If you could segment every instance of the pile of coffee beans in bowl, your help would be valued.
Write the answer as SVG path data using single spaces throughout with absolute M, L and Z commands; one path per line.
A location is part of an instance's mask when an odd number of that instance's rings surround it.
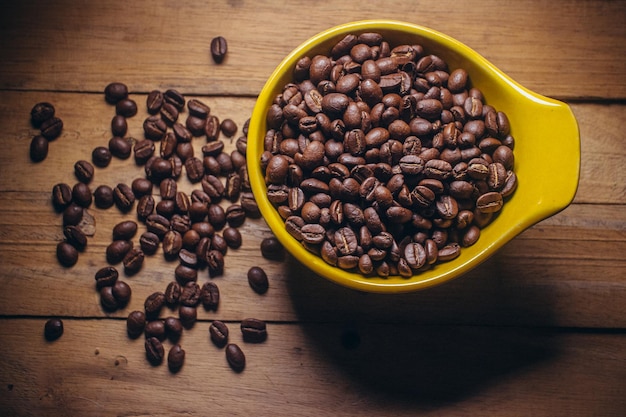
M 450 68 L 444 60 L 418 44 L 391 44 L 378 32 L 346 34 L 327 53 L 300 57 L 293 69 L 293 81 L 285 85 L 268 110 L 261 165 L 267 189 L 267 197 L 284 221 L 286 230 L 308 250 L 318 255 L 328 264 L 368 276 L 401 276 L 407 278 L 459 256 L 463 247 L 471 246 L 480 238 L 481 230 L 495 219 L 518 185 L 514 167 L 514 140 L 507 115 L 487 103 L 480 90 L 472 86 L 470 74 L 463 68 Z

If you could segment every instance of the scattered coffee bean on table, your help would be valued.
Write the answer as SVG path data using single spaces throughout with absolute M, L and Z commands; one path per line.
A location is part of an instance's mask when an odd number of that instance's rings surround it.
M 52 318 L 47 320 L 44 327 L 44 337 L 49 341 L 53 341 L 57 339 L 62 335 L 64 330 L 63 321 L 58 318 Z
M 222 63 L 227 53 L 228 48 L 226 38 L 219 36 L 212 39 L 210 46 L 210 51 L 213 58 L 215 62 L 219 64 Z
M 144 301 L 143 309 L 130 312 L 126 319 L 126 332 L 129 339 L 143 336 L 147 361 L 154 366 L 164 363 L 167 344 L 171 343 L 167 357 L 168 367 L 173 374 L 182 368 L 186 353 L 178 343 L 184 331 L 192 330 L 198 319 L 198 308 L 217 313 L 220 301 L 220 288 L 211 278 L 224 274 L 227 251 L 240 249 L 244 239 L 239 229 L 247 218 L 259 218 L 260 214 L 251 191 L 246 169 L 245 148 L 248 120 L 244 123 L 243 136 L 237 140 L 237 150 L 229 154 L 224 151 L 224 143 L 218 136 L 234 137 L 238 129 L 234 120 L 225 117 L 222 122 L 200 99 L 187 100 L 177 89 L 151 91 L 146 101 L 147 116 L 142 123 L 145 138 L 128 138 L 128 119 L 139 112 L 138 103 L 129 98 L 127 85 L 115 81 L 105 87 L 105 101 L 115 107 L 110 126 L 112 136 L 108 143 L 95 147 L 91 153 L 91 162 L 81 159 L 74 164 L 74 173 L 78 182 L 72 187 L 65 183 L 57 183 L 51 192 L 54 209 L 63 216 L 63 234 L 66 239 L 58 244 L 57 255 L 60 264 L 71 268 L 78 260 L 78 253 L 86 248 L 87 238 L 94 235 L 95 219 L 86 209 L 94 202 L 97 209 L 105 210 L 115 206 L 123 217 L 135 209 L 136 220 L 122 219 L 112 227 L 110 242 L 104 251 L 103 265 L 94 273 L 96 289 L 103 312 L 112 313 L 129 305 L 132 293 L 130 282 L 140 278 L 144 263 L 161 248 L 167 262 L 172 262 L 172 281 L 164 288 L 156 288 Z M 94 179 L 97 168 L 108 168 L 113 158 L 128 159 L 133 154 L 133 164 L 143 167 L 145 175 L 112 185 L 100 184 L 92 192 L 89 185 Z M 44 128 L 33 153 L 33 160 L 45 157 L 44 147 L 60 133 L 62 122 L 54 119 L 54 108 L 46 103 L 39 103 L 32 111 L 31 119 L 33 124 Z M 226 347 L 228 340 L 228 326 L 219 320 L 212 320 L 209 329 L 211 341 L 216 347 L 224 348 L 231 369 L 241 371 L 245 365 L 245 357 L 238 347 Z M 267 337 L 264 321 L 247 318 L 243 323 L 244 341 L 259 343 Z M 269 239 L 263 245 L 264 256 L 282 259 L 284 255 L 281 244 L 277 240 Z M 195 188 L 191 193 L 180 190 L 177 185 L 184 172 Z M 201 155 L 195 155 L 191 144 L 198 136 L 207 139 Z M 268 289 L 262 275 L 253 279 L 260 294 Z M 215 46 L 222 59 L 226 51 L 225 41 L 220 41 Z M 165 306 L 179 315 L 160 318 Z M 133 280 L 122 281 L 117 268 L 121 265 L 124 274 Z M 207 270 L 207 282 L 198 282 L 201 270 Z

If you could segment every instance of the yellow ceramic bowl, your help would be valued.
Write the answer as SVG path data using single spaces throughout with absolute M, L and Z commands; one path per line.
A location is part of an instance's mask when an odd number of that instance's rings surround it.
M 384 20 L 372 20 L 347 23 L 322 32 L 300 45 L 283 60 L 267 81 L 256 102 L 249 127 L 247 157 L 251 186 L 263 217 L 274 234 L 294 257 L 316 273 L 336 283 L 358 290 L 381 293 L 399 293 L 422 289 L 448 281 L 467 272 L 487 259 L 506 243 L 529 227 L 567 207 L 573 199 L 578 185 L 580 160 L 580 141 L 577 123 L 569 107 L 563 103 L 532 92 L 518 84 L 469 47 L 448 36 L 433 30 L 409 23 Z M 276 95 L 281 92 L 284 85 L 292 80 L 292 72 L 297 60 L 304 56 L 312 57 L 316 54 L 328 55 L 332 46 L 348 33 L 379 32 L 393 46 L 400 44 L 422 44 L 426 52 L 438 55 L 446 61 L 451 70 L 461 67 L 467 69 L 472 85 L 481 89 L 487 103 L 506 113 L 510 121 L 511 133 L 515 139 L 515 171 L 518 178 L 518 187 L 494 221 L 482 230 L 480 239 L 471 247 L 463 248 L 459 257 L 452 261 L 438 264 L 431 269 L 408 278 L 392 276 L 387 278 L 368 277 L 331 266 L 317 256 L 308 251 L 286 231 L 283 220 L 266 197 L 266 186 L 260 164 L 266 127 L 266 113 Z

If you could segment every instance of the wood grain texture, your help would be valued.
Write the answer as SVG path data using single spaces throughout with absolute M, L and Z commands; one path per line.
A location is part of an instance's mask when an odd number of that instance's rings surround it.
M 0 409 L 13 416 L 58 415 L 178 416 L 212 414 L 274 416 L 356 415 L 435 416 L 454 414 L 490 416 L 516 415 L 585 417 L 591 415 L 618 417 L 626 405 L 626 369 L 623 356 L 626 340 L 623 334 L 581 334 L 535 329 L 369 324 L 365 323 L 338 325 L 304 323 L 298 326 L 277 323 L 268 325 L 268 340 L 260 345 L 242 342 L 237 322 L 227 323 L 231 331 L 230 340 L 240 345 L 246 356 L 246 369 L 238 375 L 228 368 L 223 350 L 212 345 L 207 336 L 208 323 L 199 323 L 181 339 L 180 344 L 186 351 L 185 364 L 179 373 L 171 374 L 165 365 L 153 367 L 146 361 L 141 339 L 129 340 L 124 335 L 124 322 L 112 320 L 65 320 L 66 334 L 53 343 L 46 342 L 41 335 L 43 319 L 14 319 L 4 321 L 0 334 L 5 344 L 29 346 L 28 352 L 9 351 L 0 357 Z M 165 341 L 166 353 L 172 343 Z
M 626 184 L 623 122 L 626 118 L 626 43 L 626 1 L 576 1 L 387 2 L 213 1 L 205 5 L 190 0 L 109 2 L 28 0 L 0 3 L 0 340 L 0 416 L 186 416 L 190 415 L 277 416 L 380 416 L 622 416 L 626 405 Z M 93 274 L 106 263 L 104 252 L 115 224 L 136 214 L 90 208 L 96 219 L 96 232 L 72 269 L 59 266 L 54 247 L 62 239 L 61 218 L 49 201 L 54 183 L 74 184 L 73 162 L 90 158 L 93 147 L 108 144 L 114 108 L 103 100 L 103 88 L 111 81 L 125 82 L 139 105 L 139 114 L 129 120 L 129 136 L 141 140 L 147 91 L 173 88 L 205 102 L 220 119 L 232 118 L 240 128 L 234 139 L 222 137 L 227 152 L 232 151 L 266 78 L 285 55 L 313 34 L 342 22 L 373 18 L 401 19 L 443 31 L 478 51 L 527 88 L 569 102 L 579 125 L 581 142 L 580 184 L 572 205 L 525 231 L 479 267 L 450 283 L 421 292 L 397 295 L 368 294 L 346 289 L 317 276 L 288 255 L 282 262 L 262 258 L 259 243 L 272 233 L 261 218 L 245 221 L 242 248 L 227 251 L 225 274 L 213 278 L 201 270 L 199 282 L 214 281 L 220 288 L 221 302 L 217 312 L 199 308 L 197 325 L 184 332 L 181 343 L 187 354 L 184 368 L 176 375 L 146 362 L 142 339 L 128 339 L 124 321 L 130 311 L 142 309 L 145 297 L 172 282 L 175 263 L 165 260 L 161 250 L 148 258 L 140 274 L 120 277 L 132 286 L 131 303 L 116 312 L 102 311 Z M 35 165 L 28 157 L 29 142 L 36 131 L 28 121 L 31 107 L 42 100 L 53 103 L 64 122 L 63 136 L 50 143 L 48 159 Z M 215 319 L 224 320 L 231 330 L 230 340 L 241 345 L 248 360 L 244 373 L 229 370 L 223 351 L 210 343 L 207 328 Z M 98 169 L 91 185 L 129 183 L 145 173 L 131 160 L 114 159 L 108 168 Z M 244 343 L 239 328 L 240 321 L 249 316 L 268 321 L 269 340 L 260 344 Z M 249 267 L 259 265 L 269 273 L 270 289 L 264 296 L 254 293 L 245 279 Z M 218 34 L 227 38 L 230 48 L 225 63 L 216 65 L 209 55 L 209 41 Z M 42 335 L 44 322 L 51 316 L 62 317 L 66 333 L 56 342 L 46 342 Z M 195 186 L 183 177 L 178 186 L 189 193 Z M 205 140 L 197 137 L 193 145 L 198 155 Z M 176 310 L 165 308 L 160 316 L 176 316 Z
M 548 96 L 567 98 L 626 99 L 626 88 L 616 80 L 621 78 L 626 64 L 625 28 L 626 6 L 625 2 L 567 1 L 550 4 L 540 1 L 484 1 L 479 6 L 470 2 L 440 1 L 436 5 L 426 2 L 387 1 L 383 4 L 357 1 L 304 3 L 296 0 L 281 1 L 278 18 L 275 1 L 216 1 L 201 5 L 191 0 L 182 0 L 175 3 L 143 1 L 127 2 L 118 0 L 101 3 L 68 1 L 55 2 L 54 11 L 35 0 L 5 3 L 0 8 L 0 24 L 3 28 L 4 42 L 0 57 L 0 88 L 28 90 L 101 91 L 104 74 L 112 74 L 126 81 L 133 91 L 146 92 L 155 85 L 164 88 L 176 86 L 186 93 L 255 96 L 276 65 L 294 48 L 318 32 L 339 24 L 362 19 L 389 19 L 404 20 L 432 28 L 454 37 L 481 53 L 522 85 Z M 228 57 L 223 65 L 214 65 L 209 53 L 210 40 L 219 34 L 229 41 Z

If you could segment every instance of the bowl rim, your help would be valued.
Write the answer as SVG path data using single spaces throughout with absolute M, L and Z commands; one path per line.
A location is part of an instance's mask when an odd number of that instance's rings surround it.
M 341 24 L 322 31 L 303 42 L 288 54 L 274 70 L 261 91 L 255 104 L 249 126 L 249 138 L 265 136 L 265 120 L 267 108 L 276 93 L 276 89 L 285 86 L 281 81 L 286 77 L 291 77 L 292 68 L 300 57 L 309 54 L 319 45 L 352 32 L 377 31 L 399 31 L 426 39 L 483 67 L 486 72 L 520 96 L 538 105 L 552 108 L 572 125 L 578 144 L 577 155 L 574 149 L 573 159 L 579 161 L 570 170 L 575 176 L 575 181 L 567 184 L 568 188 L 558 200 L 540 203 L 535 211 L 507 229 L 470 257 L 462 257 L 464 248 L 460 257 L 444 264 L 446 270 L 436 274 L 431 271 L 418 272 L 410 278 L 382 279 L 375 277 L 367 277 L 357 272 L 346 271 L 328 264 L 319 256 L 310 252 L 287 232 L 281 219 L 273 205 L 264 196 L 256 198 L 262 215 L 271 230 L 291 254 L 300 262 L 316 273 L 331 281 L 346 287 L 366 292 L 385 293 L 402 293 L 428 288 L 451 280 L 469 271 L 485 261 L 499 249 L 527 228 L 567 207 L 573 199 L 578 185 L 580 153 L 580 143 L 577 123 L 569 107 L 564 103 L 538 94 L 520 85 L 481 55 L 465 44 L 447 35 L 427 27 L 402 21 L 383 19 L 362 20 Z M 258 193 L 267 188 L 254 155 L 260 155 L 260 144 L 263 140 L 248 140 L 248 149 L 248 168 L 252 190 Z

